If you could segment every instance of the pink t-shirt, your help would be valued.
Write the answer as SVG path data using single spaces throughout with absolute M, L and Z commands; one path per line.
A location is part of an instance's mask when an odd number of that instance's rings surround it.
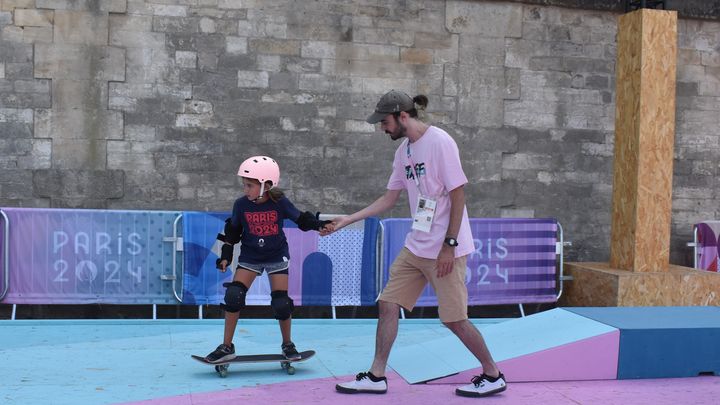
M 406 137 L 395 152 L 393 170 L 386 189 L 393 190 L 407 189 L 411 214 L 414 218 L 420 193 L 437 201 L 436 212 L 429 232 L 411 230 L 406 237 L 405 246 L 417 256 L 436 260 L 444 241 L 449 224 L 451 203 L 448 192 L 468 182 L 462 168 L 457 145 L 447 132 L 431 125 L 426 132 L 417 141 L 410 143 Z M 457 239 L 459 244 L 455 249 L 455 257 L 466 256 L 474 251 L 474 244 L 470 229 L 467 210 L 464 206 L 462 221 Z M 417 172 L 420 185 L 420 191 L 414 179 Z

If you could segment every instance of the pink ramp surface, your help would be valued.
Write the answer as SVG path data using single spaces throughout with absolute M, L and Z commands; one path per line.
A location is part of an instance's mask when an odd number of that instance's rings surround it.
M 565 405 L 590 404 L 615 405 L 640 404 L 669 405 L 687 404 L 702 405 L 717 404 L 720 393 L 720 377 L 700 377 L 669 379 L 617 380 L 593 381 L 520 383 L 509 384 L 506 391 L 497 395 L 480 399 L 459 397 L 454 394 L 455 386 L 420 384 L 409 385 L 398 374 L 388 373 L 389 389 L 386 395 L 366 394 L 347 395 L 335 392 L 335 384 L 352 378 L 352 376 L 299 381 L 205 393 L 191 394 L 130 403 L 125 405 L 217 405 L 240 404 L 297 404 L 342 405 L 348 404 L 377 405 L 391 404 L 434 405 L 440 403 L 447 405 L 476 403 L 506 405 L 533 405 L 542 404 Z
M 617 379 L 620 331 L 616 330 L 611 332 L 530 354 L 498 362 L 498 366 L 505 376 L 508 382 L 558 381 L 599 380 Z M 428 382 L 430 384 L 467 384 L 473 376 L 482 374 L 482 368 L 476 368 L 453 375 Z

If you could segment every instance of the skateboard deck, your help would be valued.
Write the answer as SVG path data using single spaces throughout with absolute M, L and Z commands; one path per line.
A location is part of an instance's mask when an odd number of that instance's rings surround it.
M 219 363 L 212 363 L 207 361 L 204 356 L 190 355 L 193 359 L 207 365 L 215 365 L 215 371 L 223 378 L 227 376 L 227 371 L 231 363 L 254 363 L 275 362 L 279 362 L 281 366 L 287 373 L 291 375 L 295 373 L 295 369 L 292 365 L 292 363 L 305 361 L 315 355 L 315 351 L 311 350 L 300 352 L 301 359 L 295 360 L 288 360 L 281 354 L 267 354 L 245 355 L 239 355 L 230 360 Z

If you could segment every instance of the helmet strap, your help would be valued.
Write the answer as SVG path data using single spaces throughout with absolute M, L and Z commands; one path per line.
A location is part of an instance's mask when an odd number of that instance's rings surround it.
M 264 182 L 261 182 L 261 187 L 259 195 L 254 199 L 250 201 L 255 202 L 263 197 L 265 191 L 264 188 Z

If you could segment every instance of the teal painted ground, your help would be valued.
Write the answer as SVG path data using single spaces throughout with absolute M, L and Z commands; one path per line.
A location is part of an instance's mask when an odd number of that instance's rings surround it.
M 205 355 L 221 342 L 223 324 L 221 320 L 197 320 L 117 321 L 95 320 L 61 321 L 0 321 L 0 404 L 106 404 L 231 389 L 282 382 L 352 375 L 369 368 L 374 350 L 376 320 L 301 320 L 293 322 L 293 338 L 300 350 L 316 350 L 318 355 L 306 362 L 297 364 L 295 376 L 288 376 L 278 365 L 262 364 L 231 366 L 229 376 L 224 379 L 218 377 L 211 368 L 190 359 L 191 354 Z M 244 320 L 238 325 L 235 342 L 238 354 L 279 353 L 280 337 L 277 322 L 273 320 Z M 437 320 L 402 320 L 396 347 L 416 345 L 424 341 L 441 339 L 452 334 Z M 484 320 L 475 322 L 481 329 L 500 320 Z

